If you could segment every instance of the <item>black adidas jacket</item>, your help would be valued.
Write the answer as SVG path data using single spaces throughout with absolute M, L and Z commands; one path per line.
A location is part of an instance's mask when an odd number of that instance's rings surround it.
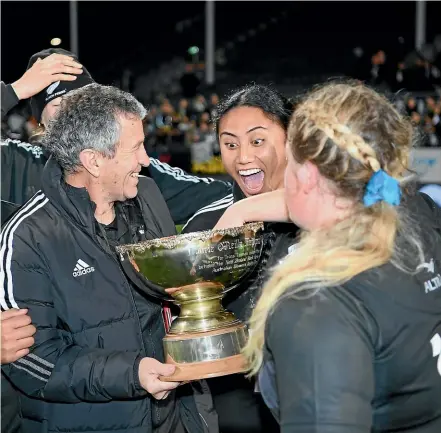
M 272 415 L 265 405 L 260 395 L 254 392 L 255 384 L 241 375 L 235 375 L 208 380 L 219 419 L 220 432 L 225 433 L 276 433 L 280 430 Z M 297 230 L 293 224 L 281 223 L 271 223 L 265 225 L 266 237 L 265 246 L 261 261 L 252 276 L 238 287 L 226 294 L 223 301 L 223 305 L 243 321 L 247 321 L 256 303 L 266 275 L 266 271 L 277 264 L 279 260 L 286 256 L 290 247 L 294 244 Z M 231 189 L 230 194 L 197 211 L 184 227 L 183 232 L 191 232 L 209 229 L 213 228 L 228 207 L 245 197 L 239 186 L 235 183 Z
M 145 175 L 151 177 L 157 184 L 166 202 L 175 224 L 183 224 L 200 208 L 222 197 L 228 193 L 231 187 L 231 183 L 209 178 L 204 178 L 191 175 L 178 168 L 172 167 L 151 157 L 151 165 L 141 172 Z M 2 140 L 1 147 L 1 199 L 21 205 L 38 191 L 41 187 L 41 178 L 43 169 L 48 157 L 42 148 L 37 144 L 24 143 L 18 140 Z M 1 82 L 1 111 L 2 119 L 19 102 L 11 86 Z
M 429 198 L 424 202 L 425 195 L 421 194 L 408 201 L 407 205 L 413 209 L 416 228 L 420 228 L 424 244 L 424 259 L 422 264 L 416 256 L 407 265 L 418 272 L 414 274 L 405 273 L 389 264 L 361 273 L 341 287 L 325 288 L 307 299 L 304 292 L 301 299 L 287 295 L 275 308 L 268 320 L 265 342 L 265 362 L 259 377 L 259 385 L 266 402 L 280 422 L 282 433 L 437 433 L 441 432 L 441 212 Z
M 20 399 L 21 433 L 32 433 L 61 431 L 102 433 L 106 432 L 149 433 L 155 424 L 161 433 L 166 423 L 165 417 L 170 411 L 170 403 L 154 401 L 140 386 L 137 372 L 140 359 L 145 356 L 163 360 L 162 341 L 164 330 L 160 304 L 154 299 L 145 298 L 142 302 L 135 301 L 139 296 L 127 280 L 114 253 L 104 247 L 97 235 L 93 205 L 85 189 L 75 189 L 75 195 L 63 185 L 61 168 L 50 159 L 43 172 L 43 189 L 17 211 L 3 228 L 0 254 L 2 282 L 0 304 L 3 310 L 13 307 L 27 308 L 37 330 L 35 343 L 29 355 L 9 365 L 2 366 L 2 371 L 21 392 Z M 175 228 L 165 203 L 153 180 L 141 177 L 138 198 L 120 204 L 124 208 L 136 205 L 141 211 L 145 229 L 137 234 L 149 233 L 152 238 L 175 234 Z M 192 396 L 179 398 L 177 405 L 182 421 L 190 433 L 204 432 L 203 427 Z

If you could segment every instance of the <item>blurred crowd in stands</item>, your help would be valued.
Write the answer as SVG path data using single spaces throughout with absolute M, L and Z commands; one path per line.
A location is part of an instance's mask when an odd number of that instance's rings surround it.
M 191 158 L 191 171 L 195 173 L 202 173 L 211 174 L 224 172 L 220 158 L 220 154 L 214 124 L 212 120 L 215 116 L 216 106 L 219 101 L 219 97 L 215 92 L 205 97 L 199 93 L 193 98 L 182 98 L 175 101 L 164 97 L 158 106 L 152 104 L 145 123 L 146 141 L 147 150 L 149 154 L 165 162 L 174 162 L 170 159 L 174 156 L 176 161 L 176 155 L 180 153 L 184 156 L 180 158 L 181 165 L 186 162 L 184 160 L 186 152 Z
M 410 92 L 424 92 L 433 93 L 441 84 L 441 47 L 439 52 L 430 53 L 428 49 L 426 55 L 420 52 L 414 51 L 403 58 L 395 53 L 391 54 L 382 49 L 374 50 L 370 56 L 365 54 L 360 46 L 353 50 L 356 57 L 354 69 L 351 73 L 353 77 L 371 84 L 376 87 L 395 92 L 405 89 Z
M 215 92 L 206 96 L 198 94 L 193 98 L 183 98 L 174 100 L 163 97 L 159 103 L 151 105 L 145 123 L 146 147 L 149 154 L 154 157 L 195 173 L 208 174 L 224 173 L 220 157 L 220 151 L 215 130 L 215 126 L 212 121 L 219 98 Z M 424 96 L 408 94 L 398 94 L 395 98 L 395 103 L 401 112 L 406 112 L 411 118 L 414 124 L 420 128 L 423 133 L 420 145 L 425 146 L 441 146 L 441 98 L 435 95 L 431 96 Z M 14 139 L 32 142 L 32 134 L 37 125 L 34 119 L 30 117 L 26 107 L 20 107 L 9 115 L 2 124 L 2 135 Z
M 426 97 L 410 96 L 405 99 L 397 99 L 396 103 L 401 112 L 406 112 L 411 118 L 413 124 L 420 127 L 423 133 L 420 145 L 429 147 L 436 146 L 441 146 L 441 98 L 430 96 Z

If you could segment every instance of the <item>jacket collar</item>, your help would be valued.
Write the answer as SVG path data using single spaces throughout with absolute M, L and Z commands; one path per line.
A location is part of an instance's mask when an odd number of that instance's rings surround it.
M 43 191 L 57 210 L 66 217 L 74 221 L 78 224 L 91 230 L 93 230 L 95 204 L 90 200 L 90 196 L 85 188 L 76 188 L 69 185 L 65 182 L 62 169 L 52 155 L 45 166 L 43 172 L 42 181 Z

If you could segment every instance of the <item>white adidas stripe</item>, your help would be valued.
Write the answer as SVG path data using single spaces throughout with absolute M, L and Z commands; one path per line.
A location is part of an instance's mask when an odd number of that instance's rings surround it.
M 191 221 L 196 217 L 201 214 L 218 210 L 227 208 L 231 206 L 234 202 L 234 200 L 232 196 L 230 199 L 222 203 L 220 203 L 214 206 L 213 205 L 207 206 L 201 209 L 194 214 L 187 222 L 183 227 L 182 230 L 184 230 Z
M 208 210 L 217 206 L 221 204 L 228 203 L 232 201 L 230 200 L 234 200 L 233 195 L 234 194 L 229 194 L 223 198 L 215 201 L 201 208 L 195 212 L 195 214 L 203 211 Z
M 4 225 L 1 231 L 0 239 L 0 243 L 3 243 L 3 240 L 7 230 L 13 223 L 17 216 L 31 207 L 37 201 L 41 199 L 42 192 L 38 191 L 15 215 Z
M 39 362 L 47 367 L 52 368 L 54 368 L 54 364 L 51 363 L 43 359 L 32 353 L 30 353 L 25 357 L 30 358 L 31 358 Z
M 0 253 L 1 260 L 0 267 L 0 286 L 1 290 L 0 295 L 0 305 L 4 310 L 9 309 L 4 301 L 5 297 L 5 290 L 4 283 L 5 279 L 4 256 L 5 251 L 7 246 L 7 242 L 5 240 L 10 231 L 10 230 L 14 223 L 22 214 L 27 212 L 35 203 L 43 198 L 40 191 L 26 203 L 23 208 L 18 211 L 7 223 L 3 228 L 1 232 L 0 239 L 0 246 L 1 244 Z
M 233 194 L 231 193 L 226 196 L 211 203 L 201 208 L 195 212 L 195 214 L 203 211 L 208 210 L 217 206 L 224 203 L 231 202 L 231 200 L 234 200 Z
M 224 197 L 213 202 L 207 205 L 200 209 L 198 210 L 201 210 L 224 202 L 233 199 L 233 193 L 230 193 Z
M 7 289 L 8 299 L 13 308 L 19 308 L 14 298 L 13 291 L 13 284 L 11 268 L 13 249 L 13 240 L 14 232 L 22 221 L 42 207 L 49 201 L 42 192 L 38 192 L 26 205 L 15 214 L 2 230 L 0 240 L 1 238 L 0 261 L 0 285 L 1 289 L 0 296 L 0 305 L 3 310 L 8 310 L 9 308 L 6 302 L 5 279 L 5 271 L 7 276 Z
M 37 372 L 49 377 L 51 376 L 51 371 L 49 371 L 28 360 L 27 359 L 21 358 L 16 361 L 31 368 Z
M 16 362 L 22 364 L 22 369 L 35 377 L 39 379 L 44 379 L 38 374 L 42 374 L 48 378 L 51 376 L 54 366 L 55 365 L 43 359 L 32 353 L 30 353 L 23 358 L 17 360 Z M 12 363 L 16 368 L 20 368 L 16 363 Z M 34 360 L 38 362 L 41 365 L 35 364 Z M 24 365 L 29 368 L 24 368 L 23 365 Z M 50 371 L 46 369 L 48 367 Z
M 6 299 L 5 282 L 5 271 L 7 276 L 7 289 L 8 299 L 13 308 L 19 308 L 14 298 L 13 291 L 13 283 L 11 270 L 11 266 L 13 250 L 13 237 L 15 231 L 22 221 L 42 207 L 49 201 L 41 191 L 40 191 L 18 211 L 4 227 L 1 233 L 0 239 L 1 243 L 0 256 L 0 284 L 1 288 L 0 297 L 0 303 L 3 311 L 9 309 Z M 47 382 L 55 365 L 31 353 L 11 364 L 16 368 L 25 371 L 29 374 L 38 379 Z
M 9 146 L 10 144 L 14 144 L 18 147 L 16 148 L 21 148 L 25 150 L 27 152 L 32 154 L 34 158 L 39 159 L 43 154 L 43 150 L 40 145 L 35 145 L 17 140 L 11 139 L 7 139 L 5 140 L 1 140 L 0 145 L 3 146 Z
M 207 178 L 199 177 L 187 174 L 181 169 L 176 167 L 173 167 L 154 158 L 150 158 L 150 162 L 156 169 L 162 173 L 170 175 L 178 180 L 183 180 L 189 182 L 198 183 L 202 182 L 208 184 L 209 184 L 215 181 L 213 178 Z
M 193 217 L 199 214 L 209 212 L 213 210 L 217 210 L 224 207 L 229 206 L 234 203 L 234 199 L 233 198 L 229 198 L 229 199 L 224 200 L 202 208 L 195 212 L 194 216 Z
M 16 368 L 25 371 L 34 377 L 44 382 L 48 382 L 48 379 L 41 376 L 28 369 L 16 364 L 16 363 L 12 362 L 14 363 L 10 363 Z

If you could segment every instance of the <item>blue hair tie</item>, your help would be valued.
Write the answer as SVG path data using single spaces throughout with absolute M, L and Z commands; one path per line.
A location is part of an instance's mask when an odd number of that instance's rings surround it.
M 399 182 L 394 178 L 387 174 L 384 170 L 381 169 L 373 174 L 367 185 L 363 200 L 364 205 L 368 207 L 380 201 L 384 201 L 393 206 L 397 206 L 400 204 L 401 192 Z

